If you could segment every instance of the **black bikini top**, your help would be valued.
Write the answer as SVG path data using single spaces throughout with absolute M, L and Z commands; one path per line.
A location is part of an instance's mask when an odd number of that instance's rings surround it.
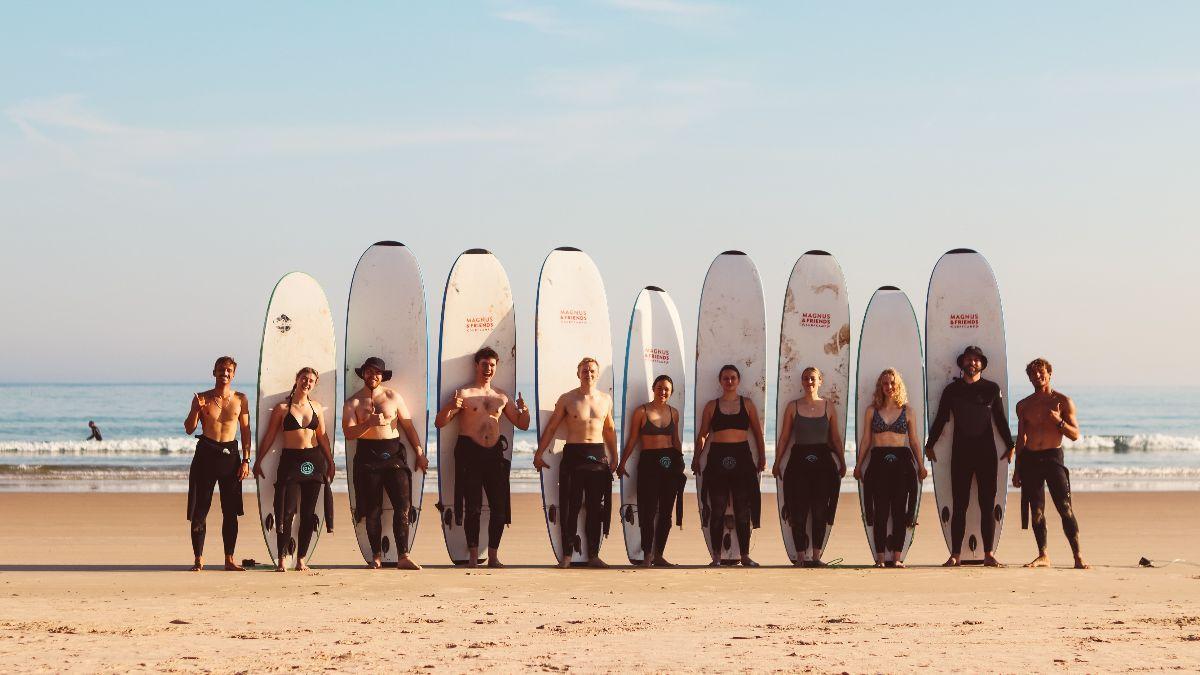
M 650 421 L 646 405 L 643 405 L 644 423 L 640 431 L 641 435 L 646 436 L 674 436 L 676 425 L 674 414 L 669 412 L 671 421 L 667 426 L 661 427 L 654 424 Z
M 298 419 L 294 415 L 291 411 L 291 404 L 288 405 L 288 411 L 283 421 L 283 429 L 286 431 L 294 431 L 302 429 L 316 430 L 319 424 L 316 411 L 310 400 L 310 408 L 313 413 L 312 417 L 307 425 L 302 425 Z
M 750 428 L 750 418 L 745 406 L 745 397 L 739 396 L 739 411 L 735 414 L 726 414 L 721 411 L 720 404 L 720 399 L 716 399 L 715 408 L 711 422 L 711 430 L 714 432 L 733 429 L 748 431 Z
M 892 423 L 887 423 L 876 409 L 871 422 L 871 429 L 873 433 L 880 433 L 887 432 L 889 433 L 908 434 L 907 407 L 901 410 L 900 415 Z

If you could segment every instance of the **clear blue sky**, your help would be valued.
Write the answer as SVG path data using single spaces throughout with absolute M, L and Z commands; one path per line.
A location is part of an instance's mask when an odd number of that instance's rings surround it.
M 675 0 L 601 0 L 583 3 L 8 3 L 0 13 L 0 274 L 4 289 L 0 381 L 204 380 L 215 355 L 228 352 L 254 364 L 268 292 L 289 269 L 307 270 L 326 286 L 341 332 L 346 292 L 357 255 L 375 239 L 409 243 L 423 263 L 433 328 L 448 267 L 461 249 L 492 248 L 506 264 L 517 295 L 525 381 L 532 369 L 532 307 L 538 267 L 549 248 L 570 243 L 591 252 L 606 277 L 618 346 L 637 289 L 651 282 L 667 288 L 680 306 L 691 346 L 700 284 L 711 257 L 730 247 L 750 252 L 762 271 L 773 334 L 790 265 L 805 249 L 824 248 L 837 255 L 848 275 L 855 331 L 870 292 L 882 283 L 901 286 L 922 312 L 929 271 L 943 250 L 968 245 L 988 255 L 1004 291 L 1013 363 L 1044 354 L 1056 364 L 1059 383 L 1185 384 L 1200 376 L 1192 351 L 1200 326 L 1196 304 L 1200 166 L 1200 5 L 1193 3 L 1013 3 L 987 8 L 958 3 L 694 3 Z

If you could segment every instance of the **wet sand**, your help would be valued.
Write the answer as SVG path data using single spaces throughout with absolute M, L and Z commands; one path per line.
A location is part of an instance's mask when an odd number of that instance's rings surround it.
M 785 559 L 772 495 L 765 495 L 763 528 L 755 531 L 752 552 L 763 569 L 709 569 L 692 494 L 688 494 L 684 530 L 673 529 L 667 555 L 683 569 L 554 570 L 538 495 L 517 494 L 501 554 L 509 569 L 470 571 L 450 566 L 434 519 L 423 521 L 413 556 L 428 568 L 419 572 L 363 570 L 342 494 L 335 533 L 321 535 L 311 573 L 188 571 L 191 556 L 184 510 L 186 495 L 1 493 L 0 509 L 0 669 L 7 671 L 377 671 L 381 670 L 688 671 L 1123 671 L 1200 670 L 1199 493 L 1077 493 L 1075 499 L 1091 571 L 1064 569 L 1071 561 L 1056 515 L 1050 521 L 1050 553 L 1059 567 L 1045 571 L 1019 568 L 1036 553 L 1031 532 L 1020 530 L 1015 498 L 998 551 L 1008 569 L 941 569 L 947 551 L 928 495 L 907 570 L 872 570 L 855 496 L 844 495 L 826 559 L 844 558 L 842 567 L 824 570 L 795 569 Z M 267 561 L 251 493 L 236 557 Z M 209 564 L 220 562 L 219 511 L 215 505 L 209 526 Z M 603 554 L 610 563 L 626 563 L 617 522 Z M 1187 560 L 1154 570 L 1136 566 L 1141 558 Z

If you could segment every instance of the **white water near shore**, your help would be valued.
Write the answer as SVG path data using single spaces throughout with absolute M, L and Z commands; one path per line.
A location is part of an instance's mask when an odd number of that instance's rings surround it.
M 180 410 L 185 411 L 193 386 L 169 385 L 0 385 L 0 490 L 151 492 L 186 490 L 187 471 L 196 440 L 182 434 Z M 1081 388 L 1074 395 L 1086 435 L 1080 441 L 1064 445 L 1075 490 L 1200 490 L 1200 388 L 1117 390 Z M 532 432 L 519 432 L 514 444 L 513 491 L 536 492 L 540 483 L 531 463 L 537 440 Z M 87 420 L 62 416 L 65 410 L 98 410 L 106 413 L 93 417 L 104 432 L 106 441 L 84 441 Z M 436 493 L 436 440 L 431 440 L 429 451 L 433 464 L 425 489 Z M 686 425 L 684 454 L 691 453 L 691 424 Z M 343 470 L 343 443 L 336 441 L 335 457 Z M 854 466 L 853 440 L 847 442 L 847 466 Z M 856 490 L 853 479 L 843 481 L 843 492 Z M 762 480 L 763 491 L 774 491 L 774 480 Z M 774 458 L 774 442 L 768 441 L 768 467 Z M 768 420 L 768 440 L 774 437 L 773 420 Z M 345 482 L 339 478 L 334 487 L 345 490 Z M 66 438 L 66 429 L 77 431 L 73 438 Z

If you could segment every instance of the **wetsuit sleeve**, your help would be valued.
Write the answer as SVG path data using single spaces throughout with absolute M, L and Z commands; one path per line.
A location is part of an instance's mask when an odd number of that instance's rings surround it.
M 943 430 L 945 425 L 949 420 L 951 409 L 951 401 L 953 397 L 953 390 L 955 386 L 955 382 L 951 382 L 943 391 L 939 403 L 936 417 L 930 426 L 927 437 L 926 448 L 934 445 L 938 440 Z
M 1006 445 L 1006 450 L 1014 447 L 1014 443 L 1009 425 L 1008 420 L 1005 402 L 997 384 L 996 392 L 991 405 L 995 425 Z

